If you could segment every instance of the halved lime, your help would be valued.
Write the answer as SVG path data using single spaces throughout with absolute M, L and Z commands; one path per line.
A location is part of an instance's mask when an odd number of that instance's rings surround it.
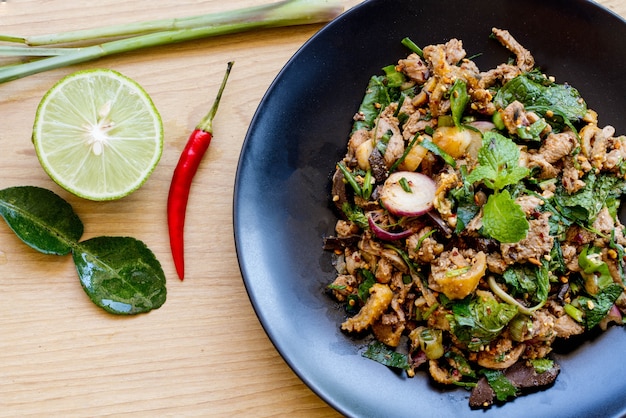
M 35 119 L 32 138 L 38 158 L 43 168 L 56 183 L 73 194 L 91 200 L 113 200 L 126 196 L 140 187 L 148 178 L 160 160 L 163 147 L 163 128 L 161 118 L 149 95 L 139 84 L 118 72 L 108 69 L 92 69 L 72 73 L 58 82 L 46 93 L 38 107 Z

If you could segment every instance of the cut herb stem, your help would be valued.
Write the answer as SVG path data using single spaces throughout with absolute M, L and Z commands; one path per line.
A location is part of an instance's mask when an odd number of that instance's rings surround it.
M 405 37 L 406 38 L 403 38 L 401 42 L 402 44 L 403 45 L 423 58 L 423 50 L 409 38 Z
M 273 4 L 185 18 L 159 20 L 126 25 L 121 25 L 64 33 L 27 37 L 0 35 L 0 41 L 19 43 L 30 46 L 12 46 L 0 51 L 0 55 L 11 56 L 48 56 L 50 57 L 23 63 L 0 66 L 0 83 L 17 79 L 45 71 L 97 59 L 108 55 L 179 42 L 264 28 L 318 23 L 327 21 L 338 15 L 343 9 L 336 0 L 285 0 Z M 95 45 L 67 48 L 64 53 L 62 48 L 40 48 L 33 45 L 52 45 L 62 43 L 82 42 L 121 37 L 124 39 L 111 40 Z

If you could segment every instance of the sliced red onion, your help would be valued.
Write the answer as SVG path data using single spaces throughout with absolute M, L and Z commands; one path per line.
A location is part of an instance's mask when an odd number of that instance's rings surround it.
M 369 226 L 376 237 L 382 240 L 391 241 L 403 239 L 408 237 L 414 233 L 411 229 L 404 230 L 399 232 L 390 232 L 386 230 L 376 223 L 370 213 L 368 219 Z
M 430 211 L 425 214 L 433 221 L 437 227 L 446 237 L 450 237 L 452 235 L 453 231 L 451 227 L 446 223 L 436 211 Z

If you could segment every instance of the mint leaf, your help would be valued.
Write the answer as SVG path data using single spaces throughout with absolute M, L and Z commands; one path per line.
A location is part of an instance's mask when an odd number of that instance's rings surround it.
M 500 177 L 495 183 L 496 188 L 500 189 L 508 185 L 516 184 L 529 175 L 529 170 L 525 167 L 520 166 L 516 166 L 506 171 L 505 175 Z M 519 150 L 518 153 L 519 156 Z
M 529 224 L 523 211 L 519 205 L 514 201 L 507 190 L 504 190 L 498 194 L 490 195 L 483 209 L 483 225 L 485 233 L 497 240 L 504 243 L 515 243 L 525 238 L 529 228 Z
M 489 166 L 483 165 L 479 165 L 472 170 L 469 174 L 467 178 L 468 182 L 471 183 L 482 182 L 486 184 L 489 188 L 494 189 L 494 179 L 496 179 L 499 173 L 493 168 Z
M 488 131 L 483 134 L 483 143 L 478 155 L 478 160 L 480 164 L 492 167 L 497 172 L 503 171 L 510 167 L 518 166 L 519 155 L 520 155 L 518 147 L 511 139 L 507 138 L 500 134 L 492 131 Z
M 471 172 L 468 177 L 468 181 L 473 182 L 482 181 L 489 187 L 496 191 L 500 190 L 508 185 L 515 184 L 527 176 L 530 172 L 527 168 L 519 166 L 520 151 L 518 147 L 512 140 L 492 131 L 488 131 L 483 134 L 483 142 L 477 156 L 478 161 L 480 165 Z
M 490 196 L 483 209 L 483 224 L 485 233 L 498 241 L 508 243 L 517 242 L 524 238 L 529 228 L 528 222 L 522 209 L 513 199 L 508 191 L 502 189 L 509 185 L 516 184 L 526 177 L 529 173 L 528 169 L 519 165 L 520 152 L 516 144 L 510 139 L 495 132 L 490 131 L 483 134 L 483 143 L 477 155 L 479 165 L 468 175 L 467 180 L 472 183 L 481 181 L 488 187 L 494 190 L 495 194 Z

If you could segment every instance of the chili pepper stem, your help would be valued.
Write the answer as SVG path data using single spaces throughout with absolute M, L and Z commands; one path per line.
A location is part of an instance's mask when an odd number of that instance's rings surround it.
M 211 108 L 209 111 L 198 124 L 196 127 L 197 130 L 203 130 L 201 131 L 212 133 L 212 126 L 213 120 L 217 111 L 223 92 L 234 62 L 230 61 L 227 65 L 227 68 L 215 99 Z

